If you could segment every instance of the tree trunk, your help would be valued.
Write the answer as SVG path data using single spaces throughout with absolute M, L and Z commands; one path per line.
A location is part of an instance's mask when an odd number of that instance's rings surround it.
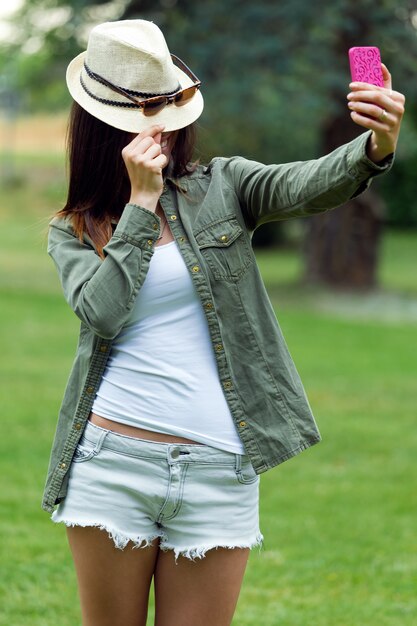
M 382 222 L 383 205 L 374 191 L 367 190 L 363 194 L 340 207 L 320 215 L 308 218 L 304 249 L 305 267 L 304 280 L 309 283 L 320 284 L 338 288 L 357 289 L 367 289 L 375 287 L 377 283 L 377 274 L 378 256 Z M 343 106 L 343 116 L 332 118 L 324 129 L 323 136 L 324 153 L 328 153 L 340 145 L 353 139 L 357 134 L 356 127 L 349 120 Z

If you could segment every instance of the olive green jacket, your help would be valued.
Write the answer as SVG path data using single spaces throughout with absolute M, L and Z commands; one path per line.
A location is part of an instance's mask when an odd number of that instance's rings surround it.
M 175 181 L 184 191 L 179 193 L 168 172 L 160 202 L 198 293 L 207 321 L 222 387 L 243 444 L 256 472 L 264 472 L 318 442 L 321 438 L 302 384 L 283 337 L 260 274 L 251 245 L 252 233 L 262 223 L 316 214 L 337 206 L 365 190 L 375 176 L 391 168 L 393 154 L 380 166 L 367 159 L 365 149 L 369 131 L 318 160 L 274 165 L 266 165 L 239 157 L 213 159 L 208 166 L 200 166 L 191 174 Z M 50 223 L 48 251 L 56 265 L 67 301 L 81 321 L 78 349 L 63 399 L 51 452 L 41 507 L 50 512 L 66 495 L 70 465 L 75 449 L 83 431 L 111 349 L 112 343 L 129 317 L 135 299 L 145 279 L 160 230 L 160 219 L 155 213 L 134 204 L 127 204 L 110 240 L 104 249 L 105 259 L 101 260 L 87 235 L 81 243 L 75 235 L 68 219 L 54 218 Z M 187 345 L 179 345 L 177 350 L 187 350 Z

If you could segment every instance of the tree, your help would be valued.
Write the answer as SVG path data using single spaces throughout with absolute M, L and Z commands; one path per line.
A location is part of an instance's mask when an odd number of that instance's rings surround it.
M 219 0 L 201 3 L 189 0 L 117 0 L 108 3 L 98 0 L 27 0 L 18 18 L 19 30 L 14 46 L 8 50 L 8 59 L 18 50 L 32 50 L 32 54 L 21 55 L 20 70 L 23 84 L 30 85 L 38 103 L 44 103 L 49 91 L 57 102 L 68 102 L 63 77 L 67 61 L 85 47 L 89 25 L 112 19 L 140 17 L 153 20 L 163 29 L 170 48 L 192 66 L 203 82 L 203 92 L 207 105 L 200 123 L 204 161 L 216 154 L 238 154 L 267 163 L 313 158 L 329 151 L 364 131 L 350 121 L 345 98 L 349 81 L 348 48 L 354 45 L 378 45 L 395 79 L 394 87 L 406 93 L 408 99 L 417 100 L 417 83 L 407 80 L 414 71 L 417 54 L 417 41 L 413 21 L 417 0 L 336 0 L 332 2 L 303 0 L 228 0 L 227 5 Z M 306 220 L 305 280 L 341 286 L 369 287 L 375 284 L 381 210 L 375 189 L 336 211 Z
M 307 233 L 304 249 L 306 262 L 305 267 L 305 280 L 309 282 L 322 283 L 333 286 L 364 289 L 376 286 L 379 247 L 384 211 L 379 197 L 372 189 L 352 200 L 336 211 L 331 211 L 308 220 Z M 368 0 L 343 0 L 332 4 L 332 13 L 325 18 L 328 27 L 332 26 L 332 35 L 327 43 L 330 57 L 333 63 L 342 65 L 349 47 L 357 45 L 379 45 L 384 54 L 384 60 L 393 67 L 394 81 L 405 86 L 405 77 L 415 64 L 417 49 L 412 25 L 414 2 L 401 6 L 394 2 L 373 3 Z M 320 135 L 323 152 L 328 152 L 340 145 L 353 139 L 358 132 L 354 126 L 346 123 L 346 110 L 345 89 L 336 81 L 329 85 L 329 93 L 333 104 L 332 113 L 322 122 Z M 416 97 L 415 90 L 408 95 Z

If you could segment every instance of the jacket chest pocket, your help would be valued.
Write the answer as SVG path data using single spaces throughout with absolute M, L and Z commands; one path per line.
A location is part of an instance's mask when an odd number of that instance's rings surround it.
M 236 218 L 226 218 L 210 224 L 204 228 L 201 232 L 196 233 L 195 237 L 201 253 L 216 280 L 221 280 L 238 281 L 252 262 L 252 255 L 250 245 L 242 228 Z

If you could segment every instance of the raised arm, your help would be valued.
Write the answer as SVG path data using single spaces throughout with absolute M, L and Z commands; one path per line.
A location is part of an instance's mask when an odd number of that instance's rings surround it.
M 89 236 L 81 242 L 72 229 L 70 218 L 56 218 L 51 221 L 48 242 L 48 252 L 54 261 L 58 271 L 66 299 L 79 318 L 94 332 L 103 338 L 112 339 L 118 334 L 128 317 L 138 291 L 144 282 L 160 227 L 160 219 L 155 212 L 163 185 L 162 169 L 167 163 L 167 156 L 162 153 L 161 136 L 164 126 L 154 125 L 135 136 L 122 152 L 131 185 L 130 201 L 125 207 L 116 229 L 107 245 L 103 247 L 104 261 L 99 257 Z
M 363 83 L 350 83 L 350 92 L 347 96 L 351 117 L 354 122 L 368 131 L 349 143 L 341 146 L 329 154 L 316 160 L 268 166 L 236 157 L 223 162 L 225 178 L 238 196 L 248 225 L 252 228 L 266 222 L 309 215 L 336 207 L 364 191 L 370 184 L 374 177 L 389 170 L 393 161 L 404 111 L 405 96 L 393 90 L 391 76 L 386 66 L 382 64 L 384 87 Z
M 225 179 L 237 195 L 248 226 L 253 229 L 264 223 L 315 214 L 338 206 L 361 193 L 369 186 L 373 177 L 386 171 L 391 167 L 395 155 L 390 155 L 384 162 L 377 164 L 370 160 L 366 153 L 366 147 L 372 132 L 368 131 L 350 142 L 341 146 L 327 155 L 318 159 L 275 165 L 268 165 L 238 157 L 232 157 L 228 159 L 219 159 L 219 164 L 223 169 Z

